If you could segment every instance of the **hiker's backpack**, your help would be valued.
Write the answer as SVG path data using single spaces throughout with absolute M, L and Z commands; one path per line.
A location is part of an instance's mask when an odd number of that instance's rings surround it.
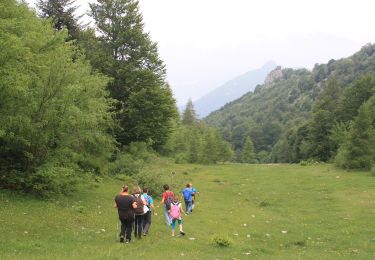
M 144 214 L 144 205 L 142 200 L 142 196 L 140 194 L 138 197 L 134 196 L 135 197 L 136 207 L 134 210 L 134 211 L 136 215 L 140 215 Z
M 145 202 L 146 200 L 146 205 L 149 209 L 150 207 L 149 200 L 150 196 L 148 195 L 143 195 L 144 197 Z
M 179 219 L 180 217 L 180 202 L 176 203 L 171 203 L 170 210 L 170 215 L 171 219 Z
M 170 210 L 171 204 L 172 202 L 173 204 L 173 193 L 171 192 L 166 192 L 166 198 L 164 202 L 166 206 L 166 209 L 169 210 Z
M 192 197 L 192 193 L 193 193 L 191 188 L 185 188 L 183 191 L 183 196 L 185 201 L 190 201 Z

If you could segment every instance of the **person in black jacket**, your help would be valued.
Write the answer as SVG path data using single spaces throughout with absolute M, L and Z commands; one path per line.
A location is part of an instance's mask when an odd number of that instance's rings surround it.
M 115 197 L 115 203 L 114 207 L 118 209 L 118 213 L 121 223 L 120 242 L 123 243 L 126 234 L 126 238 L 125 242 L 128 243 L 132 240 L 131 239 L 132 228 L 134 221 L 134 210 L 136 207 L 136 203 L 134 197 L 128 193 L 128 189 L 129 189 L 127 185 L 124 185 L 121 192 Z

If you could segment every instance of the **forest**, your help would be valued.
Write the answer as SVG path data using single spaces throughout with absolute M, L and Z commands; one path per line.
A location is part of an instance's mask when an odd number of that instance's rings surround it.
M 228 162 L 257 163 L 290 163 L 331 162 L 345 169 L 371 169 L 375 158 L 375 76 L 375 45 L 367 45 L 351 57 L 314 66 L 314 70 L 278 68 L 277 76 L 266 84 L 257 86 L 256 90 L 232 102 L 202 120 L 197 119 L 191 99 L 180 116 L 170 86 L 166 79 L 166 67 L 158 52 L 158 46 L 145 31 L 138 0 L 100 0 L 90 5 L 90 15 L 95 21 L 95 27 L 83 25 L 76 13 L 77 8 L 75 0 L 38 0 L 36 11 L 18 0 L 2 0 L 0 7 L 0 188 L 20 190 L 43 196 L 70 193 L 81 180 L 99 180 L 104 176 L 126 175 L 136 177 L 142 166 L 161 156 L 171 158 L 177 163 L 191 163 L 210 164 Z

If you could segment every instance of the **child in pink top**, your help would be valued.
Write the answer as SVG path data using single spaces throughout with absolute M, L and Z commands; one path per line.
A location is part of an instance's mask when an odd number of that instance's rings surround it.
M 182 227 L 182 220 L 181 213 L 183 213 L 186 217 L 186 214 L 183 209 L 180 202 L 179 203 L 178 197 L 176 194 L 173 199 L 173 201 L 170 206 L 169 215 L 170 215 L 172 232 L 172 237 L 175 236 L 175 232 L 174 232 L 176 221 L 177 220 L 179 226 L 180 232 L 181 235 L 185 235 L 185 234 Z

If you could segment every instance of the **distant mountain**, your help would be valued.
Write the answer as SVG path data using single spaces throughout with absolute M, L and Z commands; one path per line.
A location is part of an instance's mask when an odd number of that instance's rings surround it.
M 312 71 L 305 69 L 275 68 L 267 77 L 264 84 L 260 85 L 252 92 L 246 94 L 212 113 L 203 120 L 211 126 L 218 128 L 226 140 L 230 142 L 237 151 L 241 150 L 246 137 L 251 136 L 256 152 L 271 157 L 265 161 L 280 162 L 295 162 L 299 160 L 298 153 L 303 145 L 299 144 L 300 140 L 294 138 L 298 135 L 303 135 L 308 129 L 302 128 L 311 117 L 312 107 L 330 78 L 336 80 L 341 92 L 364 75 L 375 75 L 375 45 L 367 44 L 360 51 L 349 57 L 336 60 L 331 60 L 326 64 L 316 64 Z M 293 147 L 298 147 L 295 151 Z
M 231 80 L 202 97 L 194 102 L 194 107 L 196 111 L 198 116 L 202 118 L 223 106 L 227 103 L 236 99 L 237 99 L 246 93 L 253 91 L 258 84 L 262 84 L 270 71 L 274 69 L 277 65 L 274 61 L 270 61 L 265 64 L 260 68 L 255 70 L 250 71 Z

